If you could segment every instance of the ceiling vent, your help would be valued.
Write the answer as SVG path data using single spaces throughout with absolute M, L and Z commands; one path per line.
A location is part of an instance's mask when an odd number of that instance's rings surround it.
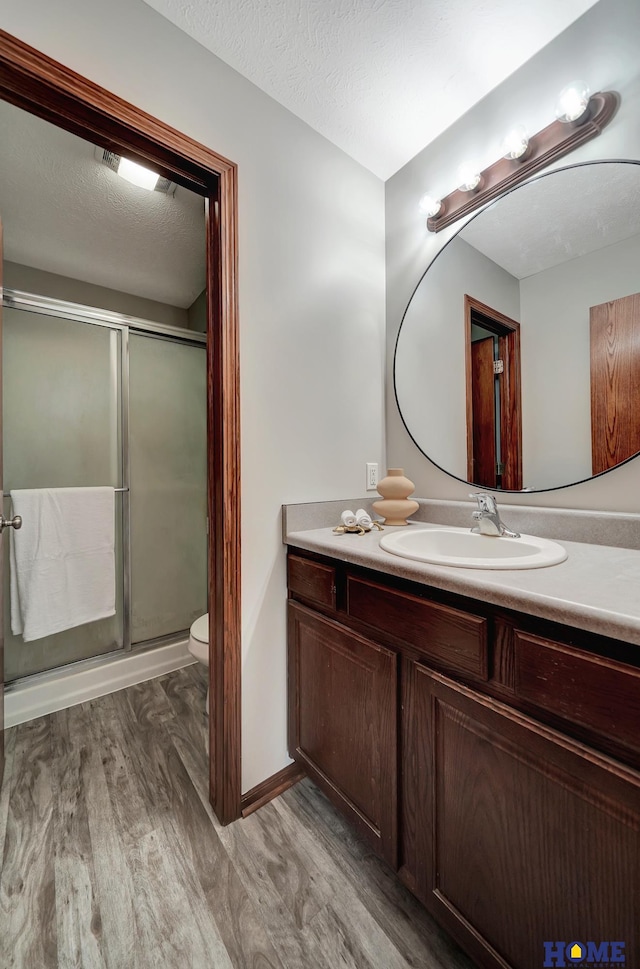
M 108 150 L 97 147 L 95 149 L 95 156 L 98 161 L 105 165 L 113 171 L 117 173 L 121 158 L 121 156 Z M 177 188 L 177 184 L 166 178 L 159 176 L 154 190 L 161 193 L 173 196 Z

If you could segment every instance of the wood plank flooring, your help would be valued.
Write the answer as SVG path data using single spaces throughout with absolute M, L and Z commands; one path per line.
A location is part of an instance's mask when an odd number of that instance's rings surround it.
M 222 829 L 209 809 L 204 669 L 194 666 L 14 728 L 6 732 L 7 765 L 0 797 L 0 968 L 5 969 L 410 969 L 470 969 L 470 962 L 435 924 L 383 863 L 356 837 L 314 785 L 305 780 L 246 819 Z

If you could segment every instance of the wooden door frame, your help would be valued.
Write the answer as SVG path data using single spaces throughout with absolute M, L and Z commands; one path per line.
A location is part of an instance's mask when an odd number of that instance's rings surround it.
M 237 270 L 237 165 L 10 35 L 0 29 L 0 97 L 13 104 L 95 144 L 152 167 L 162 175 L 205 197 L 207 300 L 207 386 L 209 551 L 210 679 L 210 799 L 218 819 L 225 825 L 241 814 L 240 736 L 241 722 L 240 505 L 240 411 Z
M 504 378 L 500 386 L 501 404 L 501 441 L 508 455 L 507 463 L 510 469 L 509 484 L 501 486 L 506 490 L 522 490 L 522 422 L 521 389 L 520 325 L 521 324 L 465 293 L 464 300 L 466 409 L 467 455 L 467 479 L 473 484 L 473 430 L 471 336 L 472 316 L 476 313 L 488 318 L 498 325 L 495 331 L 499 336 L 500 356 L 504 361 Z M 517 415 L 514 421 L 507 423 L 506 416 L 509 412 Z M 486 328 L 491 329 L 490 323 Z

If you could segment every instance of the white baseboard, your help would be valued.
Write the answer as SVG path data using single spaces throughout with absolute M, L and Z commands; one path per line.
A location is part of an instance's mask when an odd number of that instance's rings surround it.
M 186 639 L 177 643 L 161 646 L 138 653 L 127 653 L 86 669 L 64 671 L 64 668 L 49 677 L 10 687 L 5 694 L 5 727 L 10 727 L 84 702 L 125 688 L 195 663 L 194 657 L 188 652 Z

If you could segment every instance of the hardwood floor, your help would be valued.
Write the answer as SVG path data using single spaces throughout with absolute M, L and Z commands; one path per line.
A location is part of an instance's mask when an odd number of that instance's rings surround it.
M 358 839 L 309 780 L 304 781 L 244 820 L 222 828 L 208 807 L 204 670 L 193 666 L 128 689 L 7 730 L 7 765 L 0 801 L 0 965 L 5 969 L 268 969 L 469 969 L 470 963 L 363 842 Z

